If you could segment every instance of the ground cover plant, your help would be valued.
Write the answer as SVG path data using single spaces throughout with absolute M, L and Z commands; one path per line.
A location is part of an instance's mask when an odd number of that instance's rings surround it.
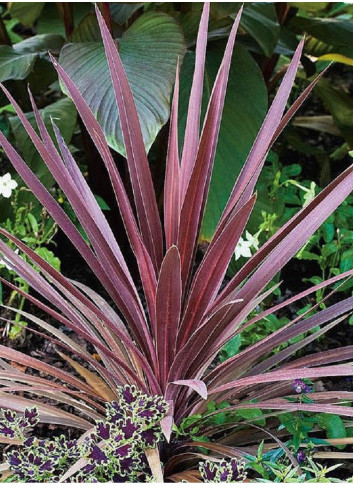
M 197 257 L 198 240 L 208 195 L 234 43 L 242 10 L 236 17 L 214 85 L 200 135 L 200 119 L 209 8 L 206 3 L 201 19 L 196 48 L 196 62 L 182 151 L 179 157 L 178 119 L 179 65 L 176 70 L 165 175 L 163 215 L 161 220 L 134 101 L 116 46 L 98 9 L 97 13 L 119 114 L 131 184 L 132 203 L 120 176 L 101 128 L 77 87 L 59 63 L 53 58 L 53 64 L 106 166 L 139 272 L 139 281 L 134 280 L 119 246 L 93 194 L 53 120 L 53 129 L 59 150 L 55 146 L 31 95 L 32 108 L 39 131 L 38 135 L 8 90 L 3 89 L 38 152 L 71 205 L 87 237 L 87 242 L 60 206 L 1 132 L 0 141 L 3 149 L 21 177 L 76 247 L 109 295 L 114 307 L 88 287 L 67 278 L 4 228 L 1 233 L 32 261 L 32 267 L 1 240 L 2 260 L 30 285 L 35 294 L 25 292 L 4 280 L 6 284 L 92 345 L 98 356 L 88 352 L 67 334 L 39 317 L 24 311 L 22 315 L 40 329 L 35 334 L 52 338 L 52 342 L 82 378 L 1 345 L 0 377 L 3 391 L 0 398 L 1 408 L 25 412 L 34 397 L 40 421 L 89 430 L 107 416 L 103 401 L 115 402 L 119 385 L 134 385 L 147 396 L 163 396 L 170 409 L 160 423 L 166 439 L 153 454 L 154 475 L 161 479 L 161 461 L 165 480 L 193 480 L 195 462 L 206 456 L 245 458 L 255 454 L 254 443 L 272 435 L 296 468 L 299 463 L 273 431 L 279 427 L 276 413 L 303 411 L 303 391 L 297 391 L 300 380 L 352 375 L 353 369 L 347 362 L 352 358 L 353 348 L 349 346 L 292 360 L 293 354 L 344 320 L 353 308 L 353 297 L 316 312 L 319 303 L 313 306 L 309 317 L 302 315 L 224 362 L 214 362 L 227 342 L 256 322 L 301 298 L 350 277 L 350 269 L 247 320 L 248 316 L 278 285 L 267 285 L 353 189 L 353 167 L 348 168 L 268 239 L 222 289 L 222 283 L 238 242 L 242 236 L 256 200 L 255 185 L 270 147 L 321 77 L 316 78 L 285 113 L 287 101 L 301 58 L 303 40 L 298 46 L 247 159 L 234 186 L 213 237 L 201 259 Z M 306 393 L 305 412 L 351 417 L 353 410 L 348 404 L 353 394 L 343 391 Z M 291 345 L 290 340 L 305 333 L 305 338 Z M 30 369 L 24 374 L 12 361 Z M 44 398 L 58 402 L 55 407 L 45 403 Z M 286 341 L 289 345 L 280 351 L 273 351 Z M 67 412 L 64 405 L 72 406 L 76 412 Z M 281 423 L 291 432 L 283 417 Z

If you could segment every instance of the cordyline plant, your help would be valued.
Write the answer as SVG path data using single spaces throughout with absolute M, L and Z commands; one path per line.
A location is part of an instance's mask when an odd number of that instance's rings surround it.
M 353 166 L 347 169 L 260 248 L 221 290 L 222 283 L 237 243 L 243 232 L 256 200 L 254 188 L 270 147 L 313 88 L 319 77 L 308 86 L 284 115 L 286 104 L 300 61 L 303 41 L 299 44 L 247 159 L 235 184 L 211 242 L 197 268 L 195 262 L 199 234 L 209 188 L 233 48 L 241 11 L 235 20 L 214 85 L 200 135 L 200 121 L 209 10 L 207 3 L 202 14 L 196 48 L 196 59 L 183 147 L 180 160 L 178 150 L 178 68 L 176 73 L 165 178 L 163 220 L 159 214 L 152 180 L 133 97 L 115 44 L 98 9 L 97 14 L 112 80 L 125 144 L 127 161 L 133 194 L 133 204 L 129 199 L 101 128 L 81 94 L 61 66 L 53 58 L 53 63 L 106 166 L 130 243 L 137 261 L 144 299 L 140 295 L 117 242 L 92 193 L 57 128 L 53 122 L 59 153 L 50 137 L 31 96 L 39 134 L 32 128 L 19 106 L 3 86 L 4 91 L 36 148 L 69 201 L 89 240 L 89 245 L 62 209 L 1 133 L 0 140 L 3 149 L 22 178 L 79 251 L 116 305 L 121 315 L 94 291 L 65 277 L 19 240 L 2 231 L 35 265 L 36 271 L 0 240 L 0 249 L 5 261 L 36 290 L 37 296 L 26 295 L 35 305 L 82 337 L 96 349 L 101 362 L 60 330 L 29 313 L 21 313 L 46 332 L 35 333 L 50 337 L 85 381 L 67 372 L 4 346 L 0 346 L 1 407 L 21 411 L 29 404 L 22 392 L 73 406 L 83 417 L 37 401 L 41 421 L 89 429 L 93 422 L 104 417 L 104 402 L 116 399 L 116 386 L 130 384 L 151 395 L 163 395 L 171 407 L 162 424 L 167 440 L 171 437 L 173 422 L 178 426 L 185 417 L 205 412 L 208 402 L 228 401 L 228 407 L 214 413 L 256 407 L 271 412 L 296 411 L 303 408 L 298 395 L 295 403 L 282 398 L 293 390 L 292 384 L 295 379 L 353 375 L 353 367 L 348 363 L 353 355 L 353 345 L 290 361 L 292 355 L 335 325 L 353 309 L 353 298 L 349 298 L 307 318 L 299 317 L 276 332 L 222 363 L 213 362 L 223 345 L 256 321 L 320 288 L 316 286 L 267 310 L 249 321 L 247 317 L 272 290 L 265 290 L 270 281 L 353 189 Z M 251 452 L 246 446 L 268 435 L 260 427 L 241 425 L 229 436 L 229 426 L 216 425 L 205 434 L 218 441 L 209 443 L 174 437 L 160 449 L 165 475 L 170 480 L 188 479 L 187 473 L 177 475 L 179 464 L 197 458 L 197 446 L 209 449 L 222 457 L 238 457 Z M 353 395 L 346 392 L 308 393 L 315 402 L 305 404 L 306 411 L 353 415 L 353 409 L 341 404 Z M 352 275 L 348 272 L 320 284 L 327 286 Z M 90 370 L 69 358 L 74 354 L 90 365 Z M 11 364 L 12 360 L 31 369 L 29 373 L 24 373 Z M 285 342 L 289 345 L 276 354 L 273 349 Z M 300 335 L 306 335 L 298 343 L 290 344 L 290 340 Z M 34 370 L 46 373 L 46 378 L 35 376 Z

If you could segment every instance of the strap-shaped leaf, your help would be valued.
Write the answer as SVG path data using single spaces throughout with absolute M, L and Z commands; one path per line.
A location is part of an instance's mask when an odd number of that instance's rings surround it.
M 109 174 L 125 227 L 130 243 L 136 257 L 140 272 L 145 283 L 149 282 L 155 284 L 151 289 L 151 291 L 155 290 L 156 281 L 155 272 L 152 265 L 151 259 L 145 245 L 142 240 L 130 202 L 111 154 L 102 130 L 81 94 L 70 78 L 53 57 L 52 61 L 56 69 L 76 107 L 85 125 L 90 128 L 89 133 L 103 160 Z M 153 354 L 150 341 L 146 336 L 146 341 L 150 348 L 150 354 Z M 151 320 L 153 323 L 154 319 L 152 316 Z M 141 329 L 145 329 L 144 325 Z
M 180 166 L 178 150 L 178 110 L 179 88 L 179 60 L 178 60 L 171 113 L 167 159 L 166 160 L 166 166 L 164 192 L 164 228 L 166 247 L 168 250 L 172 245 L 177 244 L 178 239 L 180 216 Z
M 277 331 L 229 359 L 218 366 L 207 376 L 207 381 L 213 385 L 224 382 L 227 379 L 238 375 L 245 371 L 246 365 L 252 365 L 269 351 L 271 351 L 279 345 L 285 342 L 289 341 L 293 338 L 327 322 L 334 320 L 338 317 L 353 309 L 353 298 L 348 298 L 330 307 L 325 310 L 321 311 L 314 315 L 295 324 L 290 327 L 286 326 Z
M 206 53 L 208 24 L 210 8 L 210 5 L 207 1 L 204 6 L 200 21 L 196 44 L 195 57 L 195 66 L 192 85 L 190 94 L 183 147 L 181 165 L 181 197 L 184 198 L 188 185 L 197 154 L 199 141 L 201 108 L 203 91 L 205 61 Z
M 93 220 L 79 192 L 75 191 L 71 178 L 64 165 L 58 161 L 56 150 L 52 155 L 39 138 L 18 105 L 4 87 L 2 87 L 5 93 L 15 108 L 19 117 L 39 152 L 62 188 L 66 191 L 68 197 L 90 238 L 95 250 L 101 258 L 99 265 L 104 261 L 106 270 L 103 283 L 112 282 L 114 285 L 107 288 L 121 308 L 132 328 L 139 324 L 139 332 L 145 336 L 141 344 L 149 345 L 149 353 L 153 358 L 153 350 L 142 307 L 137 292 L 123 271 L 119 262 L 114 259 L 111 248 L 105 240 L 100 228 Z M 78 237 L 79 242 L 84 241 L 76 229 L 54 200 L 17 154 L 1 133 L 0 141 L 9 157 L 19 173 L 26 182 L 34 191 L 45 207 L 51 212 L 51 209 L 58 210 L 53 217 L 60 216 L 59 225 L 63 222 L 62 217 L 64 215 L 64 231 L 74 229 L 75 236 L 72 232 L 68 236 Z M 44 135 L 46 130 L 37 112 L 37 118 Z M 40 199 L 44 194 L 44 201 Z M 88 263 L 93 262 L 89 259 Z M 87 249 L 87 244 L 84 249 Z
M 352 375 L 353 373 L 353 366 L 349 365 L 338 365 L 340 366 L 319 367 L 286 369 L 282 368 L 271 372 L 255 376 L 251 376 L 241 379 L 236 380 L 210 390 L 210 395 L 239 387 L 251 386 L 257 384 L 278 382 L 286 380 L 292 380 L 304 378 L 332 377 Z
M 196 379 L 188 379 L 184 380 L 179 380 L 171 381 L 172 384 L 184 386 L 188 387 L 192 389 L 200 395 L 203 399 L 207 399 L 208 395 L 207 390 L 207 388 L 204 382 L 200 380 Z
M 152 179 L 142 136 L 141 129 L 134 100 L 118 51 L 101 14 L 96 6 L 96 12 L 101 32 L 116 98 L 124 140 L 130 176 L 139 223 L 144 242 L 149 252 L 157 271 L 162 261 L 162 231 Z
M 269 146 L 274 136 L 285 109 L 288 98 L 297 72 L 304 43 L 304 39 L 302 39 L 297 48 L 289 67 L 279 88 L 275 98 L 268 112 L 244 166 L 234 186 L 221 220 L 225 219 L 245 189 L 255 172 L 258 166 L 263 160 L 269 149 Z
M 192 285 L 185 313 L 180 328 L 178 342 L 180 346 L 184 345 L 190 333 L 198 327 L 202 320 L 205 312 L 216 296 L 223 280 L 236 245 L 243 231 L 248 220 L 256 200 L 255 194 L 244 207 L 238 212 L 234 214 L 227 224 L 223 231 L 217 239 L 212 241 L 208 248 L 195 276 Z
M 155 335 L 158 360 L 159 364 L 160 380 L 163 390 L 166 385 L 169 369 L 175 355 L 176 341 L 176 336 L 179 325 L 181 306 L 182 287 L 181 284 L 181 271 L 180 256 L 176 246 L 172 246 L 168 251 L 162 263 L 157 289 L 156 300 L 156 330 Z
M 213 89 L 206 114 L 196 159 L 182 205 L 180 221 L 180 230 L 178 244 L 181 256 L 182 270 L 182 278 L 184 291 L 188 284 L 190 270 L 195 251 L 203 214 L 207 198 L 214 160 L 216 145 L 218 137 L 231 59 L 232 52 L 240 19 L 241 11 L 240 10 L 234 23 L 230 34 L 224 56 Z
M 0 240 L 0 250 L 10 263 L 13 270 L 21 276 L 38 292 L 44 297 L 59 308 L 71 320 L 70 327 L 107 355 L 111 357 L 126 369 L 129 370 L 126 364 L 114 355 L 102 342 L 98 340 L 91 334 L 88 326 L 84 322 L 78 311 L 73 308 L 68 301 L 61 297 L 51 284 L 49 283 L 25 261 L 10 249 L 5 243 Z M 146 360 L 144 356 L 128 337 L 118 329 L 113 330 L 115 333 L 124 343 L 140 360 L 153 386 L 159 391 L 158 387 L 155 383 L 153 373 L 151 376 L 151 368 Z M 42 265 L 44 261 L 35 253 L 27 248 L 24 244 L 17 240 L 16 244 L 30 256 L 34 263 Z M 140 380 L 134 372 L 130 370 L 129 374 L 140 384 Z M 47 264 L 42 268 L 49 270 L 51 265 Z

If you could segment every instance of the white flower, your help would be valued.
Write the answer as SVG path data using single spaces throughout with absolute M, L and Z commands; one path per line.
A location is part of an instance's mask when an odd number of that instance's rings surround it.
M 0 195 L 3 195 L 3 197 L 8 198 L 11 196 L 12 192 L 18 185 L 16 181 L 12 179 L 11 175 L 10 173 L 6 173 L 6 174 L 0 177 Z
M 257 251 L 259 247 L 259 242 L 258 237 L 259 233 L 254 234 L 256 235 L 251 235 L 247 230 L 246 233 L 245 232 L 247 242 L 251 244 L 249 245 L 256 249 Z
M 254 235 L 252 235 L 247 231 L 245 232 L 246 240 L 240 238 L 236 246 L 235 251 L 235 260 L 237 260 L 242 256 L 248 258 L 252 256 L 251 247 L 255 248 L 255 250 L 258 250 L 259 242 L 258 237 L 258 233 Z
M 11 196 L 12 192 L 18 185 L 16 181 L 12 179 L 11 175 L 10 173 L 6 173 L 6 174 L 0 177 L 0 195 L 2 195 L 6 198 L 8 198 Z
M 252 254 L 250 249 L 251 245 L 248 241 L 246 241 L 242 238 L 240 238 L 236 246 L 235 251 L 235 260 L 238 260 L 241 256 L 246 257 L 251 257 Z
M 0 259 L 0 266 L 3 266 L 7 269 L 11 271 L 12 270 L 11 266 L 8 265 L 4 260 Z M 19 250 L 20 249 L 17 249 L 13 252 L 16 253 L 18 256 Z M 11 263 L 8 259 L 7 261 Z

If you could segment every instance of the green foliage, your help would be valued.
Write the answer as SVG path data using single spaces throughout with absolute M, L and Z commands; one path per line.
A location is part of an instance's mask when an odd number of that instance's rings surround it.
M 42 58 L 49 60 L 47 54 L 48 50 L 58 53 L 62 46 L 64 41 L 62 37 L 50 34 L 45 34 L 34 36 L 17 43 L 13 46 L 0 46 L 0 81 L 3 82 L 7 80 L 25 80 L 35 69 L 36 63 Z M 49 62 L 44 66 L 44 70 L 51 70 L 51 66 Z M 40 67 L 43 71 L 43 66 Z
M 139 17 L 125 33 L 118 40 L 120 53 L 137 105 L 145 146 L 149 149 L 161 128 L 167 121 L 169 117 L 169 100 L 175 75 L 175 68 L 178 56 L 182 61 L 185 47 L 182 32 L 173 18 L 161 13 L 149 12 Z M 101 42 L 94 43 L 90 42 L 85 43 L 80 42 L 66 45 L 61 52 L 59 61 L 82 93 L 102 126 L 109 145 L 120 153 L 125 154 L 124 146 L 119 119 L 111 116 L 116 110 L 114 91 L 109 81 L 109 72 L 103 48 Z M 89 73 L 89 82 L 87 85 L 87 73 Z
M 5 211 L 10 211 L 10 213 L 6 212 L 1 223 L 1 227 L 24 242 L 55 269 L 60 270 L 60 261 L 51 250 L 47 247 L 52 243 L 57 230 L 57 225 L 42 206 L 34 199 L 28 189 L 22 187 L 14 190 L 10 201 L 5 207 Z M 8 322 L 6 329 L 11 339 L 13 339 L 23 332 L 23 328 L 27 323 L 21 319 L 21 313 L 25 304 L 25 298 L 17 291 L 13 289 L 6 304 L 7 307 L 16 307 L 17 311 L 14 318 L 13 323 Z M 0 272 L 2 276 L 13 282 L 19 287 L 20 291 L 29 292 L 29 287 L 28 283 L 18 276 L 16 272 L 11 268 L 11 264 L 4 263 L 1 259 L 0 266 Z M 20 255 L 23 260 L 28 261 L 26 255 L 20 252 L 10 240 L 8 240 L 9 245 Z

